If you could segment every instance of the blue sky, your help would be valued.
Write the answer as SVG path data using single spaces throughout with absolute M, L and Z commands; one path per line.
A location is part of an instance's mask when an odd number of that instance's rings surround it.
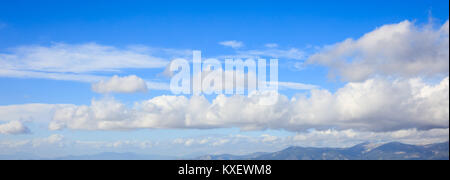
M 449 2 L 441 0 L 415 1 L 273 1 L 266 0 L 248 1 L 71 1 L 17 1 L 0 1 L 0 66 L 0 122 L 0 138 L 1 154 L 11 154 L 19 152 L 34 152 L 39 156 L 47 157 L 53 155 L 84 154 L 108 151 L 131 152 L 177 156 L 193 154 L 224 153 L 243 153 L 278 150 L 293 145 L 318 146 L 348 146 L 365 141 L 400 141 L 412 143 L 427 143 L 448 140 L 448 97 L 432 94 L 443 91 L 448 93 L 448 62 L 448 26 Z M 94 102 L 105 103 L 100 106 L 108 109 L 108 102 L 124 105 L 125 111 L 138 111 L 136 105 L 158 97 L 171 96 L 171 92 L 159 87 L 170 82 L 170 78 L 163 75 L 166 63 L 177 57 L 192 58 L 192 50 L 201 50 L 203 57 L 219 58 L 225 56 L 248 55 L 258 57 L 279 59 L 279 82 L 315 85 L 316 89 L 281 88 L 279 92 L 289 100 L 284 103 L 290 107 L 280 106 L 270 110 L 286 109 L 282 117 L 250 118 L 253 113 L 241 112 L 250 116 L 239 123 L 224 118 L 212 125 L 204 120 L 197 126 L 166 125 L 162 119 L 154 125 L 132 125 L 126 124 L 120 128 L 96 128 L 85 122 L 100 122 Z M 146 92 L 109 93 L 105 94 L 95 92 L 91 86 L 101 80 L 107 81 L 115 75 L 123 78 L 134 74 L 140 79 L 157 85 L 146 84 Z M 408 91 L 399 82 L 409 83 L 409 88 L 436 89 L 427 94 L 421 101 L 428 103 L 427 116 L 436 118 L 428 121 L 418 118 L 408 118 L 412 109 L 422 107 L 418 99 L 408 105 L 411 99 L 419 96 L 413 90 L 410 97 L 397 97 L 399 93 Z M 60 118 L 67 124 L 55 129 L 49 128 L 50 124 L 59 118 L 54 115 L 75 109 L 72 116 L 81 110 L 86 105 L 94 118 L 81 122 L 74 119 Z M 382 107 L 396 107 L 406 103 L 405 108 L 398 111 L 410 113 L 387 118 L 390 112 Z M 242 46 L 234 48 L 220 44 L 227 41 L 241 42 Z M 377 94 L 376 88 L 385 89 L 392 86 L 392 91 Z M 325 103 L 336 103 L 336 107 L 322 107 L 322 97 Z M 237 112 L 224 108 L 222 116 Z M 410 135 L 399 138 L 393 134 L 406 132 Z M 334 134 L 338 138 L 326 141 L 326 135 Z M 361 133 L 363 138 L 354 138 L 350 133 Z M 25 107 L 30 104 L 42 104 L 46 107 Z M 382 62 L 372 54 L 383 56 L 386 61 Z M 434 106 L 447 106 L 447 111 L 434 108 Z M 207 96 L 207 100 L 211 103 L 217 96 Z M 78 142 L 97 144 L 97 146 L 85 146 Z M 151 143 L 151 147 L 139 147 L 145 142 Z M 382 133 L 369 137 L 369 132 Z M 67 109 L 54 105 L 70 105 Z M 330 121 L 330 117 L 336 118 L 338 122 Z M 127 58 L 133 59 L 133 65 Z M 404 122 L 397 119 L 409 119 Z M 359 105 L 351 106 L 356 101 Z

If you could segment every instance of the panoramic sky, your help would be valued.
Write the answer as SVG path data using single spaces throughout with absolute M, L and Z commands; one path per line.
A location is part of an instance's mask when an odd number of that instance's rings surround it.
M 47 1 L 1 0 L 0 5 L 0 154 L 31 154 L 37 157 L 47 158 L 108 152 L 127 152 L 175 157 L 193 157 L 206 154 L 241 154 L 277 151 L 290 146 L 347 147 L 364 142 L 378 143 L 395 141 L 412 144 L 425 144 L 449 141 L 449 0 L 375 1 L 346 0 L 340 1 L 275 1 L 261 0 L 237 1 L 233 0 L 203 1 Z M 201 51 L 202 59 L 213 58 L 223 62 L 227 59 L 278 59 L 278 89 L 275 100 L 268 104 L 264 102 L 269 94 L 262 92 L 248 92 L 243 95 L 205 94 L 173 94 L 169 85 L 176 72 L 169 71 L 172 60 L 180 58 L 192 61 L 194 51 Z

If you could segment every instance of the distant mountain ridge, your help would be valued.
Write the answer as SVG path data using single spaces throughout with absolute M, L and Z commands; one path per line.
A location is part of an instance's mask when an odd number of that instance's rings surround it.
M 393 143 L 379 144 L 362 143 L 349 148 L 322 148 L 300 147 L 290 147 L 281 151 L 272 153 L 262 153 L 245 156 L 219 155 L 215 155 L 203 156 L 196 159 L 205 160 L 449 160 L 449 142 L 440 143 L 422 146 L 416 145 L 411 145 L 395 142 L 391 142 Z
M 268 153 L 259 152 L 246 155 L 232 155 L 228 154 L 220 155 L 209 155 L 193 158 L 195 160 L 449 160 L 449 142 L 439 143 L 421 146 L 419 145 L 411 145 L 395 142 L 383 144 L 363 143 L 347 148 L 324 148 L 302 147 L 290 147 L 278 152 Z M 49 158 L 53 160 L 164 160 L 181 159 L 176 157 L 152 155 L 146 155 L 131 153 L 123 153 L 105 152 L 103 153 L 88 155 L 68 156 L 56 158 Z M 17 153 L 10 155 L 0 155 L 0 160 L 32 160 L 43 159 L 32 154 L 22 153 Z

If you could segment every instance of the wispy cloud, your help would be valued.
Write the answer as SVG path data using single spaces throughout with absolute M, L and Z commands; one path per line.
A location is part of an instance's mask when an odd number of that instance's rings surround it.
M 146 84 L 149 90 L 150 89 L 157 90 L 170 91 L 170 84 L 162 82 L 147 81 Z
M 95 75 L 99 72 L 119 72 L 125 69 L 135 69 L 164 68 L 172 58 L 179 57 L 187 57 L 192 55 L 192 51 L 160 48 L 154 48 L 143 46 L 130 46 L 126 48 L 119 48 L 111 46 L 100 45 L 95 43 L 81 44 L 72 45 L 72 44 L 56 43 L 49 46 L 23 46 L 9 49 L 6 53 L 0 53 L 0 77 L 7 77 L 32 78 L 40 78 L 60 80 L 70 80 L 88 82 L 94 82 L 106 79 L 104 76 Z
M 306 90 L 319 89 L 319 86 L 308 84 L 293 82 L 279 82 L 277 83 L 280 89 L 284 89 L 301 90 Z
M 270 81 L 268 82 L 258 81 L 258 76 L 255 71 L 256 69 L 252 70 L 250 67 L 247 72 L 240 71 L 234 70 L 225 70 L 205 71 L 195 75 L 194 79 L 200 77 L 201 75 L 202 83 L 209 84 L 204 81 L 218 80 L 216 79 L 223 80 L 220 82 L 215 81 L 214 86 L 202 86 L 202 90 L 208 92 L 223 92 L 226 90 L 232 90 L 239 89 L 246 90 L 250 93 L 258 89 L 258 85 L 266 84 L 269 85 L 278 86 L 280 90 L 287 90 L 285 89 L 294 90 L 310 90 L 320 88 L 316 85 L 294 82 Z
M 277 48 L 279 45 L 275 43 L 269 43 L 264 45 L 266 46 L 264 47 L 271 48 Z
M 2 65 L 2 69 L 9 69 L 27 71 L 34 71 L 60 73 L 78 73 L 118 71 L 124 68 L 159 68 L 164 67 L 168 63 L 165 59 L 140 52 L 133 49 L 120 49 L 115 47 L 99 45 L 94 43 L 76 45 L 62 44 L 58 43 L 47 47 L 43 46 L 28 46 L 13 48 L 10 53 L 4 54 L 0 54 L 0 62 Z
M 244 46 L 244 43 L 239 41 L 233 40 L 231 41 L 225 41 L 218 43 L 221 45 L 229 47 L 236 49 L 240 48 Z
M 270 48 L 268 49 L 264 49 L 242 50 L 238 50 L 234 53 L 236 54 L 222 55 L 217 57 L 217 58 L 222 59 L 238 59 L 236 58 L 242 59 L 246 59 L 253 58 L 251 59 L 265 58 L 269 58 L 287 60 L 305 60 L 306 58 L 306 52 L 297 48 L 284 49 L 276 48 Z
M 245 135 L 245 133 L 237 134 L 208 136 L 186 137 L 177 137 L 163 141 L 151 140 L 136 140 L 132 139 L 128 140 L 124 139 L 118 140 L 80 140 L 58 134 L 26 140 L 0 140 L 0 153 L 13 153 L 20 149 L 21 152 L 32 153 L 40 152 L 43 156 L 27 157 L 32 159 L 47 158 L 54 158 L 76 154 L 73 149 L 83 149 L 83 154 L 105 152 L 131 152 L 148 154 L 149 151 L 181 156 L 189 155 L 192 158 L 208 154 L 225 154 L 246 155 L 256 152 L 271 152 L 278 151 L 291 146 L 316 147 L 340 147 L 338 148 L 350 147 L 363 142 L 369 142 L 377 144 L 395 141 L 410 144 L 423 145 L 448 141 L 449 137 L 449 128 L 443 129 L 432 129 L 428 130 L 408 129 L 389 132 L 368 132 L 353 130 L 337 130 L 333 129 L 321 130 L 316 130 L 284 136 L 278 136 L 270 133 L 257 135 Z M 198 156 L 192 155 L 195 152 Z
M 75 81 L 91 83 L 97 82 L 102 80 L 106 80 L 108 77 L 104 76 L 87 74 L 69 73 L 44 72 L 34 71 L 19 70 L 9 69 L 0 69 L 0 77 L 22 78 L 41 79 L 63 80 L 68 81 Z

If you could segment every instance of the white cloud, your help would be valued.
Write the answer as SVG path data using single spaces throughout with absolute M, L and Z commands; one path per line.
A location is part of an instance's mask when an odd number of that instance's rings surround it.
M 48 137 L 35 139 L 28 142 L 34 147 L 46 146 L 51 145 L 63 146 L 68 143 L 66 142 L 64 142 L 64 136 L 59 134 L 53 134 Z
M 278 46 L 278 44 L 274 43 L 268 43 L 270 44 L 265 44 L 265 47 L 270 48 L 277 48 Z
M 241 51 L 237 51 L 236 54 L 232 55 L 227 55 L 219 56 L 218 59 L 235 59 L 239 58 L 240 59 L 250 59 L 266 58 L 294 60 L 304 60 L 306 57 L 306 53 L 303 51 L 299 49 L 295 48 L 286 49 L 270 48 L 272 49 L 251 50 Z
M 297 90 L 305 90 L 318 89 L 319 87 L 315 85 L 296 82 L 284 82 L 276 81 L 258 82 L 258 75 L 250 67 L 247 73 L 237 70 L 221 70 L 223 69 L 208 71 L 203 71 L 196 75 L 194 79 L 198 77 L 198 76 L 202 76 L 202 83 L 206 83 L 218 79 L 222 82 L 209 87 L 203 85 L 203 92 L 220 92 L 222 93 L 226 90 L 233 90 L 240 89 L 247 90 L 247 92 L 251 92 L 256 90 L 258 86 L 262 84 L 267 83 L 267 85 L 278 85 L 278 88 L 282 90 L 290 89 Z
M 56 110 L 52 118 L 58 121 L 52 121 L 49 126 L 49 130 L 54 130 L 61 129 L 65 127 L 76 127 L 81 126 L 87 129 L 100 129 L 102 121 L 121 122 L 127 122 L 128 117 L 131 113 L 126 109 L 125 105 L 121 104 L 109 99 L 106 99 L 102 101 L 98 101 L 92 100 L 92 107 L 82 106 L 72 106 Z M 59 120 L 63 119 L 68 120 L 63 123 Z
M 447 20 L 441 28 L 440 30 L 442 34 L 443 32 L 444 36 L 445 34 L 449 35 L 449 20 Z
M 236 127 L 243 130 L 280 129 L 299 132 L 312 128 L 320 130 L 334 128 L 338 130 L 353 129 L 359 131 L 391 131 L 415 128 L 419 129 L 448 128 L 449 120 L 449 82 L 448 77 L 437 84 L 428 84 L 419 79 L 411 79 L 390 81 L 377 78 L 358 83 L 350 83 L 332 93 L 326 90 L 315 89 L 311 90 L 310 95 L 300 95 L 290 99 L 282 95 L 277 96 L 275 104 L 269 106 L 264 102 L 268 95 L 263 93 L 255 93 L 248 96 L 228 96 L 220 95 L 210 102 L 204 97 L 194 96 L 189 99 L 183 96 L 160 96 L 146 101 L 136 102 L 133 107 L 129 107 L 112 99 L 93 100 L 90 106 L 35 104 L 0 106 L 0 121 L 7 122 L 15 121 L 24 122 L 49 123 L 49 129 L 54 130 L 62 129 L 113 130 L 151 128 L 149 129 L 204 129 Z
M 146 85 L 149 88 L 147 89 L 157 90 L 161 90 L 170 91 L 170 85 L 168 83 L 158 82 L 154 82 L 148 81 L 147 80 Z
M 107 130 L 134 129 L 146 128 L 155 129 L 187 129 L 222 128 L 237 127 L 243 130 L 281 129 L 299 132 L 312 128 L 320 130 L 334 128 L 341 130 L 350 129 L 362 131 L 383 131 L 383 132 L 415 128 L 419 129 L 448 128 L 449 122 L 449 79 L 447 78 L 435 85 L 429 85 L 419 79 L 399 80 L 391 81 L 380 79 L 372 79 L 359 83 L 350 83 L 333 93 L 326 90 L 315 89 L 310 91 L 310 96 L 300 96 L 290 99 L 282 95 L 276 95 L 276 101 L 269 106 L 264 101 L 274 94 L 252 93 L 248 97 L 240 96 L 227 97 L 219 94 L 211 103 L 203 96 L 194 96 L 189 99 L 183 96 L 161 96 L 135 104 L 131 109 L 112 99 L 98 101 L 94 100 L 90 106 L 75 106 L 57 109 L 49 128 L 54 130 L 67 128 L 72 129 Z
M 260 50 L 256 50 L 242 51 L 238 52 L 238 54 L 243 55 L 247 55 L 259 57 L 268 57 L 280 59 L 284 59 L 303 60 L 305 57 L 305 52 L 302 51 L 296 48 L 293 48 L 285 50 L 281 49 L 276 49 Z
M 362 81 L 377 75 L 395 76 L 405 77 L 430 76 L 441 75 L 448 76 L 449 68 L 449 44 L 448 21 L 439 29 L 434 29 L 430 26 L 420 27 L 409 21 L 404 21 L 397 24 L 384 25 L 356 40 L 348 39 L 342 42 L 326 47 L 320 52 L 309 57 L 308 63 L 321 64 L 331 68 L 331 75 L 336 75 L 347 81 Z
M 294 136 L 289 138 L 292 142 L 292 143 L 300 146 L 315 147 L 349 147 L 359 143 L 368 142 L 376 143 L 399 142 L 410 144 L 422 145 L 436 143 L 444 142 L 449 140 L 449 132 L 447 127 L 442 129 L 419 130 L 415 129 L 407 129 L 389 132 L 364 132 L 352 130 L 353 129 L 338 131 L 340 130 L 327 130 L 319 131 L 315 130 L 308 132 L 304 133 L 300 133 Z
M 291 69 L 294 69 L 296 71 L 301 71 L 305 69 L 306 67 L 305 63 L 303 62 L 296 62 L 292 63 Z
M 106 81 L 101 81 L 92 85 L 92 89 L 94 92 L 106 94 L 104 93 L 131 93 L 142 92 L 146 92 L 148 91 L 147 84 L 144 80 L 134 75 L 127 76 L 123 77 L 120 77 L 116 75 Z
M 20 140 L 8 140 L 0 141 L 0 149 L 27 149 L 32 151 L 28 152 L 29 153 L 34 153 L 36 149 L 36 148 L 45 147 L 47 148 L 52 146 L 55 145 L 58 147 L 62 147 L 71 143 L 67 141 L 63 135 L 57 134 L 53 134 L 47 137 L 43 137 L 30 139 Z M 12 151 L 17 153 L 17 150 Z M 45 149 L 48 150 L 50 149 Z
M 105 46 L 93 43 L 76 45 L 58 43 L 50 46 L 25 46 L 11 49 L 11 52 L 6 54 L 0 54 L 0 63 L 3 69 L 7 69 L 29 71 L 58 72 L 63 73 L 79 73 L 105 71 L 116 71 L 125 68 L 157 68 L 164 67 L 167 63 L 164 59 L 155 57 L 133 49 L 121 49 L 110 46 Z
M 233 40 L 231 41 L 225 41 L 218 43 L 221 45 L 233 48 L 233 49 L 237 49 L 242 47 L 244 46 L 243 42 Z
M 169 78 L 173 77 L 174 73 L 174 72 L 170 70 L 171 64 L 173 63 L 169 63 L 165 68 L 163 72 L 157 75 L 162 76 Z
M 264 134 L 263 136 L 262 134 L 262 139 L 263 137 L 262 142 L 265 143 L 271 143 L 278 140 L 279 139 L 278 137 L 266 134 Z
M 71 139 L 58 134 L 54 134 L 49 136 L 23 140 L 16 140 L 6 139 L 0 140 L 0 154 L 13 154 L 18 152 L 22 152 L 36 154 L 42 157 L 52 158 L 70 155 L 76 155 L 81 149 L 84 154 L 94 154 L 102 152 L 134 152 L 140 154 L 146 154 L 150 151 L 154 153 L 176 156 L 195 156 L 193 153 L 200 155 L 211 154 L 248 154 L 256 152 L 275 152 L 291 146 L 318 147 L 350 147 L 363 142 L 371 142 L 366 148 L 372 148 L 382 143 L 395 141 L 404 143 L 421 145 L 448 141 L 449 137 L 449 128 L 443 129 L 432 129 L 428 130 L 408 129 L 389 132 L 364 132 L 353 130 L 335 130 L 331 129 L 323 130 L 313 130 L 285 136 L 278 136 L 271 133 L 258 135 L 253 133 L 239 132 L 239 134 L 221 135 L 176 138 L 162 141 L 134 140 L 114 140 L 110 141 L 82 140 Z
M 298 133 L 294 135 L 284 136 L 278 136 L 269 134 L 255 135 L 250 136 L 246 135 L 230 135 L 210 137 L 206 138 L 202 137 L 180 138 L 174 140 L 172 146 L 166 144 L 165 146 L 172 147 L 179 145 L 183 146 L 184 151 L 206 150 L 208 154 L 248 154 L 256 152 L 270 152 L 279 151 L 291 146 L 316 147 L 334 147 L 338 148 L 351 147 L 357 144 L 369 142 L 371 146 L 384 143 L 393 142 L 399 142 L 408 144 L 423 145 L 443 142 L 448 141 L 449 129 L 434 129 L 426 130 L 408 129 L 389 132 L 365 132 L 353 130 L 335 130 L 331 129 L 323 130 L 313 130 L 306 132 Z M 403 134 L 400 136 L 397 134 Z
M 47 104 L 25 104 L 21 105 L 14 105 L 0 106 L 0 122 L 16 121 L 27 122 L 48 123 L 51 119 L 54 111 L 57 109 L 74 106 L 72 105 L 67 105 Z
M 28 71 L 16 70 L 4 69 L 0 69 L 0 77 L 24 78 L 46 79 L 58 80 L 75 81 L 86 82 L 91 83 L 96 82 L 107 79 L 107 77 L 103 76 L 84 74 L 61 73 L 42 72 Z
M 118 72 L 124 69 L 135 68 L 139 69 L 146 68 L 164 68 L 168 63 L 171 58 L 180 57 L 186 58 L 193 52 L 186 50 L 182 50 L 158 48 L 154 48 L 143 46 L 132 46 L 125 48 L 119 48 L 111 46 L 100 45 L 95 43 L 79 44 L 72 44 L 56 43 L 49 46 L 23 46 L 7 49 L 7 53 L 0 53 L 0 77 L 7 77 L 32 78 L 40 78 L 60 80 L 68 80 L 88 82 L 93 82 L 106 79 L 106 77 L 94 75 L 98 72 Z
M 349 129 L 347 130 L 336 130 L 332 129 L 320 130 L 310 130 L 312 131 L 298 133 L 294 135 L 284 136 L 279 136 L 268 134 L 263 134 L 259 136 L 231 135 L 205 138 L 203 137 L 179 138 L 173 141 L 173 144 L 178 145 L 182 145 L 186 148 L 192 148 L 205 146 L 209 147 L 210 151 L 215 148 L 227 148 L 232 147 L 235 149 L 244 150 L 248 153 L 269 151 L 270 152 L 277 151 L 290 146 L 317 147 L 350 147 L 358 144 L 367 142 L 375 144 L 393 142 L 399 142 L 409 144 L 422 145 L 445 142 L 449 140 L 449 132 L 447 127 L 443 129 L 434 129 L 426 130 L 408 129 L 389 132 L 366 132 Z M 235 152 L 236 153 L 241 153 L 235 150 L 227 149 L 222 151 L 214 149 L 220 151 L 216 154 Z M 273 147 L 279 147 L 274 149 Z
M 285 89 L 302 90 L 307 90 L 318 89 L 319 87 L 315 85 L 301 83 L 293 82 L 278 82 L 278 85 L 280 89 Z
M 18 121 L 12 121 L 4 124 L 0 124 L 0 134 L 21 134 L 28 133 L 29 131 L 29 130 L 22 122 Z

